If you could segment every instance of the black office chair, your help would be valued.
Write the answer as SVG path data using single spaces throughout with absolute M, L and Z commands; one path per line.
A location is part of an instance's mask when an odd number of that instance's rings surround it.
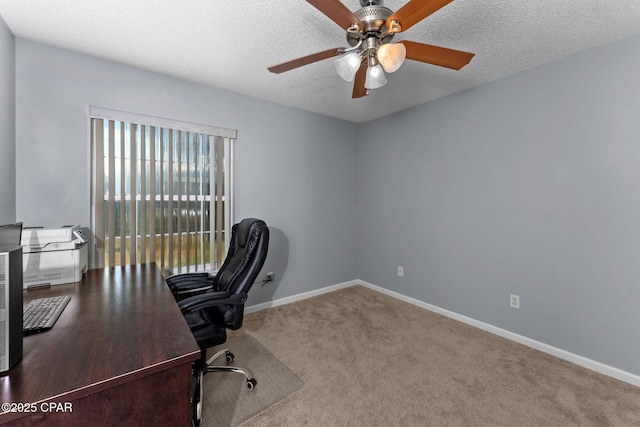
M 246 378 L 248 388 L 253 389 L 257 382 L 248 369 L 232 366 L 210 366 L 213 361 L 224 355 L 227 362 L 232 362 L 235 356 L 227 349 L 221 350 L 207 360 L 206 354 L 207 348 L 222 344 L 226 341 L 226 329 L 236 330 L 240 328 L 243 322 L 244 304 L 247 298 L 247 294 L 258 275 L 267 256 L 269 237 L 269 230 L 265 222 L 259 219 L 248 218 L 233 226 L 230 246 L 223 265 L 215 275 L 199 273 L 194 275 L 185 274 L 169 277 L 167 281 L 201 350 L 201 356 L 193 365 L 193 374 L 195 382 L 193 401 L 193 420 L 195 425 L 199 425 L 201 419 L 203 376 L 209 372 L 229 371 L 243 374 Z

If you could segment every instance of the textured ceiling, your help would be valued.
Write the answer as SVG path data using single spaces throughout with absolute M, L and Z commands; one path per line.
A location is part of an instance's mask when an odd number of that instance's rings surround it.
M 388 84 L 361 99 L 351 99 L 352 84 L 342 80 L 333 69 L 332 58 L 278 75 L 268 72 L 267 67 L 302 56 L 337 47 L 347 47 L 344 31 L 305 0 L 283 0 L 267 1 L 243 0 L 0 0 L 0 14 L 16 36 L 50 45 L 64 48 L 302 109 L 361 123 L 506 76 L 577 52 L 640 32 L 640 0 L 456 0 L 406 31 L 397 35 L 394 40 L 411 40 L 476 53 L 471 63 L 459 71 L 407 60 L 398 71 L 388 76 Z M 383 5 L 395 11 L 407 0 L 385 0 Z M 344 0 L 344 4 L 354 12 L 360 7 L 359 0 Z

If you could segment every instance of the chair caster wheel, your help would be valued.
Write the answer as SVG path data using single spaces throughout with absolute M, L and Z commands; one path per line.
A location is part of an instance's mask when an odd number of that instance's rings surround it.
M 234 354 L 229 351 L 227 351 L 225 357 L 227 362 L 229 363 L 233 362 L 235 356 L 234 355 Z
M 257 383 L 257 381 L 253 378 L 247 380 L 247 387 L 249 390 L 253 390 Z

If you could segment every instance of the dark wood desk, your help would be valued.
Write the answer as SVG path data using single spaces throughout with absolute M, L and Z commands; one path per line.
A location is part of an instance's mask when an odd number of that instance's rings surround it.
M 51 331 L 24 337 L 23 359 L 11 371 L 0 377 L 0 402 L 28 403 L 30 412 L 22 413 L 1 411 L 0 424 L 10 423 L 16 426 L 190 426 L 191 362 L 199 357 L 199 348 L 155 263 L 88 271 L 81 282 L 32 291 L 24 291 L 25 304 L 33 299 L 58 295 L 71 295 L 71 300 Z

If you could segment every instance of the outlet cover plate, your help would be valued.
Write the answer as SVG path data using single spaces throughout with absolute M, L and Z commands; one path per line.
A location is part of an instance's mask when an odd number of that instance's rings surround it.
M 510 297 L 510 306 L 513 308 L 519 309 L 520 307 L 520 297 L 517 295 L 511 294 Z

